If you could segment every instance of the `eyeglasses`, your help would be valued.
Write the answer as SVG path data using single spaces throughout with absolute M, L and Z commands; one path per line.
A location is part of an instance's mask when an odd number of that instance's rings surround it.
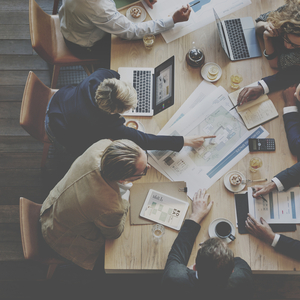
M 130 177 L 141 177 L 146 175 L 148 170 L 148 153 L 146 149 L 145 152 L 147 156 L 147 163 L 146 167 L 143 172 L 143 173 L 137 175 L 133 175 Z
M 288 37 L 287 34 L 285 34 L 281 36 L 284 41 L 289 44 L 294 48 L 300 48 L 300 45 L 292 43 Z

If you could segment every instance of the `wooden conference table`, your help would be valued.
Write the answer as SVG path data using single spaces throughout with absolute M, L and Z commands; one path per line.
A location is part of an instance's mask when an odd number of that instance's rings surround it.
M 155 67 L 173 55 L 175 55 L 175 104 L 163 112 L 153 117 L 135 118 L 142 122 L 148 133 L 157 133 L 203 80 L 200 74 L 199 68 L 194 69 L 185 63 L 185 56 L 193 41 L 204 50 L 206 62 L 215 62 L 221 66 L 223 72 L 220 80 L 215 83 L 216 86 L 223 86 L 230 94 L 230 76 L 238 71 L 243 77 L 242 87 L 267 76 L 275 73 L 269 66 L 267 60 L 263 57 L 234 62 L 229 60 L 221 47 L 214 22 L 170 43 L 166 44 L 161 35 L 156 36 L 154 47 L 149 51 L 144 48 L 142 40 L 128 41 L 113 36 L 111 44 L 111 69 L 118 70 L 119 67 Z M 107 240 L 105 247 L 105 269 L 107 273 L 134 273 L 161 272 L 164 268 L 169 251 L 178 232 L 166 227 L 166 231 L 160 243 L 154 243 L 151 232 L 152 225 L 130 225 L 130 219 L 128 215 L 123 234 L 116 240 Z M 287 142 L 282 115 L 284 103 L 280 91 L 270 95 L 279 113 L 279 117 L 263 125 L 264 127 L 276 141 L 276 151 L 271 153 L 261 152 L 257 154 L 248 154 L 231 169 L 243 172 L 248 179 L 268 178 L 268 183 L 272 177 L 282 170 L 296 163 L 296 158 L 291 155 Z M 236 254 L 247 261 L 255 273 L 262 272 L 296 273 L 300 271 L 300 262 L 284 256 L 278 253 L 270 246 L 248 234 L 241 235 L 236 232 L 236 240 L 228 245 Z M 190 258 L 189 265 L 194 263 L 199 243 L 209 238 L 208 233 L 208 226 L 214 219 L 222 217 L 229 219 L 235 225 L 235 216 L 234 195 L 225 188 L 222 176 L 209 190 L 210 198 L 214 203 L 212 209 L 203 222 Z M 242 17 L 251 16 L 254 20 L 260 13 L 275 9 L 285 2 L 282 0 L 252 0 L 252 4 L 226 17 Z M 170 181 L 153 168 L 138 183 Z M 259 172 L 251 174 L 249 170 L 249 159 L 254 156 L 259 156 L 263 161 L 263 166 Z M 284 234 L 300 240 L 300 227 L 294 232 Z M 261 40 L 261 49 L 264 49 Z M 126 13 L 126 9 L 120 12 Z

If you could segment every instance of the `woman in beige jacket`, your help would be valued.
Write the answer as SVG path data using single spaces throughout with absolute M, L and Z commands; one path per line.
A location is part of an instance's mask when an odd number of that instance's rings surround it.
M 122 234 L 129 205 L 127 200 L 122 200 L 118 183 L 136 180 L 145 175 L 149 167 L 146 154 L 141 148 L 131 141 L 127 140 L 119 140 L 112 142 L 108 140 L 100 140 L 85 151 L 81 156 L 77 158 L 61 181 L 55 186 L 46 199 L 43 204 L 40 215 L 42 234 L 48 245 L 61 256 L 85 269 L 92 270 L 101 249 L 106 239 L 116 239 Z

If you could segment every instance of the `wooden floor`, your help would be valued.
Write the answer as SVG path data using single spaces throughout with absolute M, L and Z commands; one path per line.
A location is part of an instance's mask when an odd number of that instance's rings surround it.
M 105 295 L 104 299 L 116 299 L 126 295 L 134 299 L 141 298 L 141 289 L 147 294 L 146 299 L 154 296 L 153 287 L 159 286 L 160 275 L 137 276 L 133 275 L 106 275 L 101 272 L 87 272 L 75 267 L 58 269 L 52 281 L 44 281 L 46 271 L 44 267 L 30 262 L 24 261 L 20 238 L 18 205 L 20 195 L 41 204 L 50 190 L 63 175 L 69 166 L 63 157 L 51 156 L 47 163 L 47 168 L 46 172 L 41 172 L 40 167 L 42 145 L 29 136 L 19 125 L 19 117 L 22 94 L 28 73 L 31 69 L 49 87 L 51 74 L 49 67 L 31 48 L 28 21 L 28 0 L 0 0 L 0 296 L 1 300 L 12 299 L 99 299 L 101 295 Z M 255 299 L 300 299 L 300 276 L 266 275 L 255 275 Z M 53 4 L 52 0 L 37 0 L 38 4 L 47 12 L 51 13 Z

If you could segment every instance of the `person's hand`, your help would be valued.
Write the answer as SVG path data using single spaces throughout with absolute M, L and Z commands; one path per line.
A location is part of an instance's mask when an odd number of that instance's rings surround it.
M 196 223 L 200 223 L 206 216 L 209 212 L 212 206 L 213 202 L 213 201 L 208 202 L 209 197 L 210 195 L 206 193 L 206 189 L 199 189 L 195 194 L 193 198 L 192 209 L 192 213 L 190 217 L 190 219 L 196 222 Z
M 184 146 L 189 146 L 194 148 L 198 148 L 202 146 L 205 140 L 205 139 L 210 138 L 214 138 L 217 136 L 187 136 L 189 137 L 184 137 Z
M 148 6 L 152 9 L 153 9 L 153 5 L 158 1 L 156 0 L 144 0 Z
M 272 23 L 268 22 L 265 22 L 263 28 L 264 26 L 263 31 L 263 37 L 267 39 L 271 38 L 278 37 L 280 33 L 279 30 L 275 29 Z
M 237 103 L 239 106 L 247 102 L 252 100 L 256 100 L 259 97 L 264 93 L 264 90 L 262 86 L 260 85 L 252 87 L 245 87 L 239 94 L 238 98 Z
M 296 89 L 294 96 L 296 97 L 299 102 L 300 100 L 300 84 L 299 84 Z
M 283 98 L 285 103 L 285 107 L 292 106 L 296 106 L 297 100 L 297 98 L 295 96 L 296 90 L 296 86 L 294 85 L 284 90 L 282 93 Z
M 276 184 L 272 181 L 271 182 L 265 185 L 256 185 L 252 188 L 255 189 L 255 192 L 253 192 L 253 197 L 256 198 L 261 196 L 259 195 L 264 195 L 268 194 L 273 190 L 277 189 L 277 188 Z
M 178 23 L 179 22 L 183 22 L 188 20 L 191 12 L 191 9 L 188 3 L 186 6 L 182 6 L 182 8 L 178 10 L 174 13 L 172 19 L 173 17 L 174 24 Z
M 275 235 L 271 228 L 268 224 L 261 216 L 260 221 L 261 222 L 256 221 L 252 215 L 248 213 L 248 216 L 245 222 L 245 226 L 248 232 L 252 235 L 267 243 L 271 245 L 274 239 Z

